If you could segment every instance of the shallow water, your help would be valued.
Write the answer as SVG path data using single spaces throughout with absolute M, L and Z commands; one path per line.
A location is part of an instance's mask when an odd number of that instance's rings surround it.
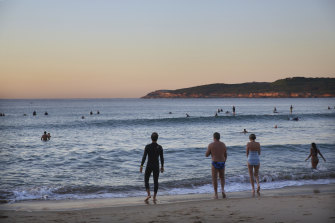
M 245 129 L 255 134 L 262 147 L 260 175 L 262 182 L 262 188 L 279 188 L 285 186 L 318 183 L 335 183 L 335 109 L 335 99 L 151 99 L 127 99 L 51 100 L 0 100 L 0 112 L 5 113 L 6 117 L 0 117 L 0 200 L 12 201 L 49 198 L 48 199 L 144 196 L 143 174 L 139 174 L 139 167 L 145 145 L 150 143 L 150 134 L 156 130 L 160 135 L 158 143 L 163 146 L 165 159 L 165 172 L 160 175 L 160 194 L 212 193 L 210 159 L 204 156 L 207 146 L 212 140 L 213 132 L 218 131 L 228 148 L 228 158 L 226 166 L 226 192 L 234 191 L 251 190 L 246 163 L 245 146 L 248 140 L 248 134 L 240 133 Z M 315 142 L 328 162 L 321 159 L 317 170 L 312 170 L 309 162 L 304 162 L 308 155 L 311 142 Z M 52 137 L 49 142 L 43 142 L 39 139 L 44 131 L 50 132 Z M 223 110 L 216 119 L 214 115 L 219 107 Z M 233 104 L 236 108 L 236 116 L 230 114 Z M 291 103 L 294 107 L 292 116 L 289 110 Z M 292 117 L 299 117 L 299 121 L 292 121 Z M 278 113 L 272 113 L 275 105 Z M 31 116 L 35 109 L 37 116 Z M 186 119 L 186 113 L 191 117 Z M 43 115 L 47 111 L 49 115 Z

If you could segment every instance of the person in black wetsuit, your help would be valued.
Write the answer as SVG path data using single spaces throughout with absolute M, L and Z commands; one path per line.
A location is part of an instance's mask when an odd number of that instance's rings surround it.
M 164 164 L 163 149 L 161 145 L 157 144 L 158 136 L 159 135 L 155 132 L 151 134 L 152 143 L 147 145 L 146 145 L 143 156 L 141 164 L 140 171 L 142 174 L 143 166 L 144 162 L 145 164 L 146 158 L 148 155 L 148 159 L 146 167 L 144 179 L 146 191 L 148 196 L 146 197 L 145 201 L 148 201 L 151 197 L 150 193 L 149 180 L 151 174 L 153 171 L 154 185 L 154 192 L 153 201 L 156 201 L 156 197 L 158 189 L 158 184 L 159 172 L 163 173 L 164 171 Z M 161 167 L 159 170 L 159 156 L 160 158 Z

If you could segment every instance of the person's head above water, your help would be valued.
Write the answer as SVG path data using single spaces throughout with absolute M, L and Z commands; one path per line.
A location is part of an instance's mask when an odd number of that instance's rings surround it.
M 157 132 L 153 132 L 151 136 L 152 141 L 155 142 L 158 140 L 158 133 Z
M 213 134 L 213 138 L 217 140 L 220 140 L 220 133 L 216 132 Z
M 44 130 L 44 134 L 47 134 L 46 130 L 45 132 Z
M 255 134 L 250 134 L 249 137 L 250 140 L 255 140 L 256 138 Z

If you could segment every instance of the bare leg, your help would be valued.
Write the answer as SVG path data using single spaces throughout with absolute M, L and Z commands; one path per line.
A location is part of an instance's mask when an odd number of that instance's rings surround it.
M 250 177 L 250 182 L 252 187 L 252 191 L 254 194 L 255 190 L 254 185 L 253 170 L 253 166 L 248 164 L 249 175 Z
M 260 163 L 259 165 L 255 165 L 254 168 L 254 175 L 257 185 L 257 193 L 261 192 L 260 191 L 259 175 L 259 173 Z
M 219 170 L 219 175 L 221 184 L 222 196 L 224 198 L 226 198 L 225 191 L 224 193 L 225 179 L 225 168 Z
M 154 202 L 157 201 L 156 197 L 157 193 L 158 192 L 154 192 L 153 200 Z
M 148 201 L 151 197 L 150 193 L 150 189 L 145 190 L 147 191 L 147 196 L 145 200 L 143 201 Z
M 218 199 L 217 186 L 217 171 L 212 165 L 212 181 L 214 189 L 214 198 L 217 199 Z

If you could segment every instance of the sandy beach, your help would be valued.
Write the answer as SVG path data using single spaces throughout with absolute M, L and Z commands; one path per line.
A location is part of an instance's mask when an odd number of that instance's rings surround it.
M 335 184 L 327 185 L 310 185 L 298 187 L 287 187 L 282 189 L 270 190 L 265 190 L 259 195 L 254 196 L 249 192 L 236 192 L 227 194 L 228 199 L 211 200 L 212 194 L 206 194 L 182 195 L 172 196 L 161 196 L 155 205 L 152 201 L 148 203 L 143 202 L 143 198 L 94 199 L 57 201 L 36 201 L 22 202 L 10 204 L 2 204 L 0 207 L 0 221 L 3 222 L 199 222 L 309 222 L 335 222 Z

